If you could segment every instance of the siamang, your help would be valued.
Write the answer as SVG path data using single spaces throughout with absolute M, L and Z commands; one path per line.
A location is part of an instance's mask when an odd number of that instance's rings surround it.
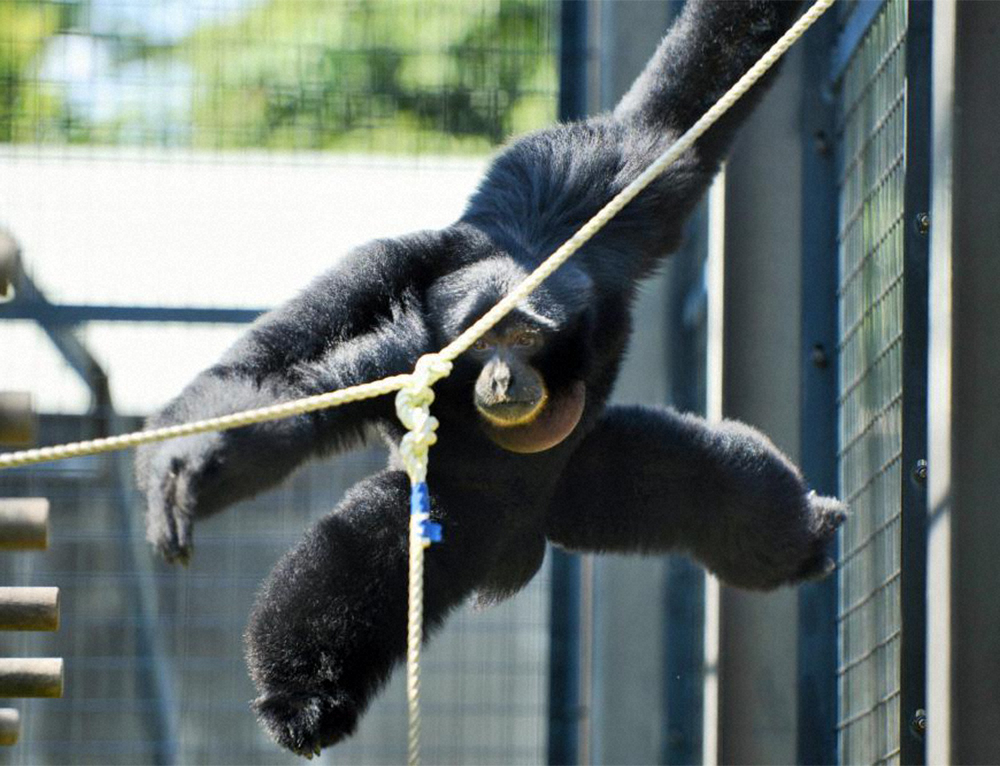
M 662 407 L 607 406 L 630 332 L 630 311 L 638 285 L 678 243 L 684 221 L 716 173 L 736 130 L 761 95 L 759 86 L 536 292 L 457 361 L 451 375 L 437 383 L 433 411 L 441 423 L 428 470 L 433 519 L 444 526 L 445 540 L 427 550 L 425 615 L 430 632 L 469 597 L 494 603 L 522 589 L 542 564 L 547 541 L 572 551 L 640 553 L 687 552 L 729 585 L 766 590 L 824 574 L 833 566 L 825 548 L 846 514 L 840 501 L 811 493 L 798 470 L 762 434 L 738 422 L 712 423 Z M 219 362 L 198 376 L 148 424 L 172 424 L 275 403 L 409 371 L 420 355 L 439 349 L 493 305 L 683 132 L 793 23 L 798 2 L 690 0 L 643 72 L 612 113 L 535 132 L 509 144 L 493 162 L 458 222 L 444 229 L 373 242 L 354 250 L 287 304 L 261 317 Z M 186 561 L 192 552 L 192 522 L 275 485 L 307 458 L 352 447 L 378 433 L 390 451 L 387 469 L 360 482 L 279 561 L 259 593 L 246 634 L 248 665 L 259 694 L 252 707 L 278 744 L 304 755 L 344 739 L 405 651 L 408 487 L 395 447 L 402 433 L 389 396 L 298 417 L 143 447 L 137 457 L 138 481 L 148 500 L 148 538 L 170 561 Z

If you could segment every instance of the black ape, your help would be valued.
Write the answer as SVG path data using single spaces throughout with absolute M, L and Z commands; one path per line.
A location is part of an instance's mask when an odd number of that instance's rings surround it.
M 573 550 L 639 552 L 686 551 L 733 586 L 769 588 L 825 573 L 832 564 L 823 549 L 845 514 L 837 500 L 810 495 L 798 471 L 762 435 L 736 422 L 714 425 L 662 408 L 606 407 L 630 331 L 630 307 L 638 283 L 677 242 L 684 218 L 702 195 L 757 93 L 744 100 L 693 149 L 469 353 L 457 361 L 452 375 L 437 384 L 434 414 L 442 421 L 429 470 L 433 517 L 445 525 L 445 543 L 429 548 L 426 569 L 426 615 L 431 629 L 473 594 L 486 601 L 500 600 L 526 585 L 542 563 L 546 540 Z M 645 167 L 727 89 L 793 21 L 796 3 L 691 1 L 650 63 L 613 114 L 545 130 L 517 141 L 498 156 L 459 222 L 443 230 L 372 243 L 351 254 L 291 302 L 261 318 L 219 363 L 196 378 L 150 425 L 181 422 L 314 394 L 411 370 L 419 355 L 439 349 L 483 313 Z M 260 693 L 254 708 L 275 740 L 302 754 L 351 734 L 359 716 L 404 652 L 408 481 L 393 453 L 388 469 L 360 483 L 281 560 L 261 591 L 247 631 L 247 660 Z M 142 448 L 137 473 L 148 498 L 149 539 L 172 561 L 190 556 L 192 521 L 275 484 L 308 457 L 348 447 L 374 429 L 384 435 L 392 452 L 401 432 L 388 397 L 314 414 Z

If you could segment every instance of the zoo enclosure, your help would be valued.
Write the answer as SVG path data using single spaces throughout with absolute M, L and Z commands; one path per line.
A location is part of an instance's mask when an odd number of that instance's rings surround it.
M 843 535 L 839 583 L 804 590 L 796 607 L 800 672 L 773 675 L 792 700 L 793 725 L 755 729 L 757 711 L 738 722 L 725 712 L 749 697 L 739 683 L 762 665 L 787 663 L 787 652 L 752 656 L 727 638 L 752 625 L 764 602 L 723 594 L 722 758 L 736 757 L 748 743 L 791 742 L 793 760 L 854 762 L 918 762 L 923 666 L 923 442 L 926 323 L 926 225 L 929 141 L 929 4 L 892 1 L 849 3 L 787 68 L 807 100 L 791 141 L 775 130 L 767 102 L 756 125 L 769 145 L 792 147 L 802 166 L 783 178 L 800 178 L 802 261 L 778 260 L 802 279 L 789 303 L 802 314 L 801 337 L 784 354 L 800 371 L 799 446 L 806 473 L 818 488 L 850 495 L 858 509 Z M 338 484 L 371 469 L 373 457 L 359 456 L 356 462 L 305 474 L 286 491 L 226 522 L 199 544 L 213 575 L 185 580 L 143 562 L 146 550 L 121 532 L 125 506 L 114 466 L 79 465 L 21 475 L 2 489 L 61 497 L 80 525 L 62 527 L 60 567 L 50 573 L 23 559 L 6 563 L 24 585 L 58 577 L 82 608 L 72 646 L 43 652 L 85 657 L 68 686 L 90 694 L 50 713 L 21 762 L 71 751 L 93 760 L 271 758 L 242 705 L 238 634 L 262 563 L 292 542 L 307 519 L 336 501 Z M 35 111 L 1 113 L 8 166 L 82 167 L 84 159 L 130 170 L 128 150 L 144 164 L 189 170 L 257 164 L 274 179 L 289 167 L 301 180 L 316 157 L 303 150 L 402 147 L 461 153 L 490 145 L 501 132 L 535 124 L 522 115 L 545 104 L 555 112 L 554 67 L 525 109 L 513 107 L 508 83 L 469 87 L 457 98 L 419 88 L 415 95 L 397 82 L 400 70 L 355 47 L 311 70 L 268 35 L 283 28 L 283 14 L 262 14 L 253 34 L 283 63 L 261 77 L 234 43 L 236 69 L 222 68 L 200 125 L 184 127 L 175 106 L 191 75 L 162 61 L 167 42 L 124 33 L 113 62 L 128 70 L 115 86 L 130 94 L 135 119 L 90 126 L 85 100 L 55 106 L 39 94 L 71 69 L 34 69 L 22 94 Z M 690 761 L 702 754 L 697 715 L 701 680 L 699 575 L 676 562 L 664 565 L 600 561 L 581 580 L 571 569 L 556 600 L 535 591 L 501 634 L 500 666 L 477 666 L 479 652 L 429 671 L 449 683 L 449 699 L 464 699 L 471 678 L 490 679 L 507 689 L 488 710 L 459 704 L 440 711 L 448 759 L 536 759 L 562 730 L 564 749 L 586 746 L 590 761 Z M 729 412 L 766 426 L 769 412 L 789 406 L 756 397 L 784 373 L 772 367 L 758 380 L 739 357 L 740 345 L 766 356 L 768 335 L 748 335 L 742 303 L 759 316 L 767 307 L 745 298 L 751 278 L 740 262 L 774 280 L 774 273 L 738 246 L 749 222 L 788 198 L 771 191 L 753 198 L 745 171 L 752 128 L 731 161 L 726 193 L 727 335 Z M 673 261 L 654 295 L 661 312 L 648 314 L 661 354 L 644 373 L 680 405 L 698 410 L 704 395 L 703 237 L 710 213 L 693 224 L 687 252 Z M 0 309 L 5 324 L 21 334 L 27 319 L 39 323 L 71 362 L 85 372 L 89 365 L 65 333 L 67 321 L 91 323 L 83 338 L 101 348 L 102 319 L 194 320 L 196 306 L 138 307 L 121 287 L 103 284 L 96 308 L 64 289 L 53 305 Z M 588 51 L 626 50 L 628 3 L 589 3 L 579 61 L 588 62 L 589 110 L 613 100 L 615 61 L 596 68 Z M 648 645 L 614 643 L 614 620 L 631 615 L 657 624 L 651 690 L 615 684 L 627 659 L 652 656 Z M 65 37 L 113 39 L 97 5 L 20 3 Z M 160 656 L 145 641 L 165 635 L 169 655 L 181 658 L 180 679 L 214 679 L 218 697 L 188 690 L 157 692 Z M 106 427 L 107 408 L 85 415 L 44 417 L 45 441 L 93 435 Z M 56 205 L 18 189 L 25 206 L 35 200 L 36 231 L 73 222 Z M 224 50 L 225 34 L 186 41 L 183 55 L 196 63 Z M 241 88 L 257 89 L 255 129 L 233 105 Z M 551 687 L 539 688 L 552 646 L 569 658 Z M 283 211 L 293 227 L 320 230 L 329 223 L 324 214 Z M 202 319 L 242 321 L 264 302 L 201 314 Z M 192 635 L 228 638 L 216 655 L 195 655 Z M 378 42 L 388 26 L 361 12 L 361 40 Z M 554 17 L 542 33 L 529 34 L 554 62 Z M 102 243 L 84 228 L 72 251 L 93 253 Z M 172 328 L 178 346 L 196 347 L 200 330 Z M 133 600 L 151 583 L 160 606 L 152 611 Z M 394 751 L 375 743 L 358 758 L 391 758 Z M 40 44 L 29 36 L 8 49 L 31 55 Z M 622 724 L 635 725 L 626 744 L 611 736 Z M 68 383 L 62 401 L 71 410 L 80 393 Z M 450 113 L 472 110 L 482 131 Z M 375 123 L 402 112 L 405 129 Z M 580 611 L 549 615 L 549 607 L 576 603 Z M 229 10 L 220 5 L 203 11 L 214 22 Z M 245 149 L 265 145 L 275 154 L 253 157 Z M 644 26 L 651 36 L 665 26 L 665 18 Z M 315 73 L 332 72 L 341 92 Z M 50 232 L 35 241 L 52 246 L 58 241 Z M 391 734 L 392 711 L 378 725 Z M 57 50 L 69 61 L 75 41 Z M 116 325 L 148 340 L 136 325 Z M 642 605 L 620 599 L 643 592 Z

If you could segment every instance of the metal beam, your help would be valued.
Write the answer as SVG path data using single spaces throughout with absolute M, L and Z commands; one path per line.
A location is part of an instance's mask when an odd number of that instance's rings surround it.
M 903 418 L 902 449 L 903 485 L 901 489 L 901 618 L 900 759 L 902 764 L 925 764 L 924 727 L 925 716 L 927 499 L 926 486 L 928 388 L 928 288 L 931 128 L 931 4 L 921 0 L 909 0 L 907 11 L 906 68 L 906 171 L 904 192 L 903 377 Z
M 70 326 L 52 323 L 40 318 L 35 318 L 60 353 L 91 391 L 95 404 L 107 397 L 108 387 L 108 379 L 106 373 L 87 348 L 76 336 Z M 27 274 L 21 274 L 19 282 L 19 293 L 14 302 L 0 308 L 0 319 L 7 317 L 7 312 L 18 305 L 52 306 L 42 292 Z
M 1000 413 L 996 392 L 1000 371 L 1000 265 L 997 255 L 997 233 L 1000 229 L 1000 148 L 996 136 L 997 115 L 996 86 L 1000 63 L 1000 4 L 984 2 L 934 2 L 934 136 L 931 271 L 931 384 L 929 480 L 929 629 L 927 718 L 929 764 L 1000 763 L 1000 738 L 996 735 L 1000 714 L 1000 664 L 997 660 L 1000 643 L 1000 570 L 996 467 L 1000 460 Z
M 224 308 L 102 305 L 56 304 L 29 298 L 25 296 L 5 305 L 0 305 L 0 320 L 7 319 L 33 320 L 48 326 L 70 326 L 90 322 L 123 322 L 241 324 L 250 323 L 267 310 L 260 308 Z
M 802 333 L 800 351 L 802 397 L 800 429 L 800 464 L 812 487 L 824 495 L 837 494 L 837 266 L 836 243 L 837 202 L 833 144 L 835 131 L 833 102 L 822 85 L 828 81 L 830 64 L 829 52 L 837 29 L 832 13 L 820 21 L 803 42 L 805 49 L 805 76 L 802 81 L 803 163 L 801 208 L 803 212 L 801 298 Z M 834 764 L 837 759 L 836 725 L 837 721 L 837 579 L 831 576 L 824 581 L 800 586 L 798 593 L 799 618 L 798 663 L 797 764 Z
M 549 764 L 580 763 L 581 682 L 581 619 L 580 608 L 581 586 L 581 565 L 579 556 L 552 549 L 550 599 L 550 634 L 548 750 L 547 759 Z M 587 84 L 587 18 L 590 4 L 585 0 L 563 0 L 560 4 L 560 56 L 558 117 L 564 121 L 579 120 L 586 116 Z

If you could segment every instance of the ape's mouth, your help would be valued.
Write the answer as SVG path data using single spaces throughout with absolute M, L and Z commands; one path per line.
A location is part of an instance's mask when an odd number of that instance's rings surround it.
M 515 418 L 504 418 L 495 414 L 492 406 L 489 412 L 481 410 L 484 429 L 492 441 L 502 448 L 519 453 L 535 453 L 550 449 L 565 440 L 575 428 L 584 412 L 586 386 L 582 381 L 577 381 L 566 390 L 550 397 L 545 397 L 534 405 L 529 415 L 521 413 Z
M 541 394 L 538 398 L 528 401 L 509 400 L 495 402 L 485 406 L 477 401 L 476 406 L 481 416 L 494 426 L 505 428 L 527 425 L 535 421 L 547 405 L 549 397 L 547 390 L 542 386 Z

